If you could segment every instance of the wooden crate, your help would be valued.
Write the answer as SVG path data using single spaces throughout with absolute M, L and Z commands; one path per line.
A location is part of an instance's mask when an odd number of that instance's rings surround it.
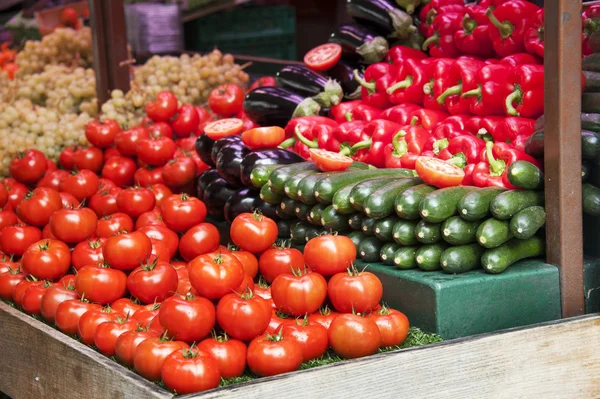
M 600 315 L 596 314 L 541 324 L 528 328 L 520 328 L 448 341 L 438 344 L 392 352 L 230 386 L 181 398 L 219 398 L 234 399 L 286 397 L 313 399 L 317 397 L 340 398 L 468 398 L 542 397 L 547 398 L 592 398 L 600 396 L 600 342 L 597 338 L 600 325 Z M 4 303 L 0 303 L 0 389 L 14 399 L 29 398 L 169 398 L 171 394 L 89 348 Z

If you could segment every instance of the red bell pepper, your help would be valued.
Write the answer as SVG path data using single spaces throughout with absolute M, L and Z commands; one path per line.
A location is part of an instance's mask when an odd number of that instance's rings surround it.
M 461 185 L 465 186 L 469 186 L 473 185 L 473 180 L 472 176 L 474 169 L 476 166 L 476 164 L 467 164 L 464 168 L 463 170 L 465 174 L 465 175 L 461 183 Z
M 335 131 L 340 129 L 337 127 L 333 127 L 326 125 L 316 125 L 307 133 L 307 137 L 301 133 L 298 127 L 295 132 L 296 139 L 309 149 L 317 148 L 324 149 L 329 151 L 338 152 L 340 151 L 340 143 L 337 139 Z M 312 139 L 307 138 L 312 136 Z
M 586 9 L 582 14 L 582 20 L 583 29 L 582 36 L 582 54 L 585 56 L 593 53 L 594 52 L 589 45 L 589 38 L 594 32 L 600 28 L 600 4 L 595 4 Z
M 423 36 L 427 37 L 428 35 L 429 29 L 434 20 L 437 15 L 447 12 L 453 12 L 464 13 L 464 0 L 432 0 L 422 8 L 419 14 L 419 22 L 420 20 L 419 28 Z
M 487 141 L 495 141 L 495 131 L 497 127 L 505 118 L 498 116 L 491 116 L 489 117 L 473 117 L 469 119 L 465 126 L 467 131 L 471 134 L 483 139 Z
M 429 51 L 430 56 L 438 58 L 444 57 L 453 58 L 457 57 L 462 54 L 458 49 L 454 40 L 454 35 L 462 26 L 463 13 L 447 13 L 445 12 L 435 17 L 429 29 L 427 37 L 422 46 L 423 51 Z
M 459 51 L 468 54 L 484 57 L 490 57 L 495 55 L 489 33 L 490 28 L 488 19 L 485 13 L 488 8 L 478 5 L 465 7 L 466 13 L 463 18 L 461 23 L 462 25 L 461 29 L 457 30 L 454 35 L 454 40 Z
M 338 141 L 342 143 L 348 143 L 350 146 L 369 138 L 363 132 L 365 122 L 361 121 L 354 121 L 352 122 L 347 122 L 339 125 L 339 129 L 334 132 Z
M 510 165 L 504 159 L 496 159 L 493 154 L 494 143 L 488 142 L 484 151 L 485 159 L 475 165 L 472 175 L 473 185 L 480 187 L 498 187 L 512 189 L 513 187 L 506 178 L 507 185 L 503 179 L 503 175 L 506 175 L 506 171 Z
M 484 62 L 468 59 L 458 59 L 451 67 L 448 74 L 440 78 L 439 82 L 435 83 L 440 85 L 439 92 L 441 92 L 437 99 L 438 103 L 446 106 L 448 112 L 454 115 L 468 113 L 470 100 L 461 98 L 461 92 L 476 88 L 476 75 L 484 66 Z
M 492 26 L 490 26 L 490 37 L 492 40 L 493 47 L 497 54 L 502 57 L 524 51 L 524 34 L 530 18 L 533 14 L 539 10 L 539 7 L 525 0 L 511 0 L 500 5 L 494 10 L 491 6 L 486 12 Z
M 401 168 L 402 164 L 401 160 L 402 156 L 408 152 L 408 146 L 405 140 L 400 135 L 396 135 L 393 139 L 391 143 L 385 146 L 384 150 L 385 162 L 385 168 Z
M 447 150 L 453 156 L 460 154 L 462 154 L 467 164 L 477 163 L 481 152 L 486 145 L 485 141 L 476 137 L 468 135 L 463 135 L 449 139 Z
M 424 151 L 426 143 L 430 139 L 431 135 L 428 131 L 418 126 L 408 125 L 399 130 L 392 138 L 398 140 L 403 137 L 407 144 L 407 150 L 412 153 L 416 154 L 420 154 Z
M 320 124 L 324 124 L 332 126 L 338 126 L 338 123 L 333 119 L 321 116 L 307 116 L 303 117 L 299 117 L 291 119 L 288 123 L 284 129 L 286 138 L 294 137 L 296 128 L 296 126 L 300 126 L 303 135 L 305 130 L 310 129 L 314 125 Z
M 524 46 L 527 52 L 531 53 L 543 58 L 544 56 L 544 9 L 540 9 L 531 16 L 527 25 L 524 35 Z
M 454 137 L 463 133 L 466 129 L 466 125 L 471 117 L 467 115 L 455 115 L 447 118 L 439 122 L 434 126 L 432 130 L 432 134 L 435 138 L 439 139 L 448 138 Z
M 363 103 L 358 105 L 355 109 L 352 114 L 352 120 L 358 120 L 366 122 L 369 122 L 375 119 L 380 119 L 380 115 L 382 114 L 382 110 Z
M 441 87 L 440 80 L 441 79 L 448 74 L 451 67 L 455 60 L 447 58 L 441 58 L 439 59 L 435 59 L 427 65 L 426 69 L 429 80 L 423 87 L 424 97 L 423 104 L 426 109 L 442 111 L 446 111 L 445 106 L 441 105 L 437 102 L 437 99 L 442 92 L 440 91 Z
M 364 78 L 360 77 L 357 70 L 354 71 L 354 75 L 357 82 L 362 86 L 361 93 L 361 98 L 364 103 L 373 107 L 381 109 L 385 109 L 391 105 L 388 100 L 386 90 L 391 85 L 393 78 L 396 74 L 397 66 L 383 62 L 373 64 L 366 68 L 364 75 Z
M 505 99 L 505 111 L 507 116 L 521 116 L 531 118 L 537 118 L 543 114 L 544 106 L 544 67 L 541 65 L 522 65 L 515 67 L 512 81 L 510 81 L 511 87 L 511 92 Z M 516 108 L 513 103 L 517 104 Z
M 411 119 L 411 115 L 416 111 L 422 109 L 420 106 L 413 104 L 408 103 L 406 104 L 400 104 L 390 108 L 386 110 L 380 115 L 380 119 L 384 119 L 403 125 L 409 124 Z
M 542 65 L 543 63 L 542 59 L 532 54 L 526 53 L 517 53 L 505 57 L 500 60 L 499 64 L 507 66 L 514 67 L 521 65 Z
M 390 121 L 379 119 L 381 120 L 375 120 L 370 122 L 364 126 L 363 132 L 368 136 L 374 141 L 381 141 L 386 143 L 386 144 L 391 142 L 394 136 L 403 126 Z
M 504 115 L 505 111 L 505 99 L 511 92 L 512 87 L 510 83 L 513 79 L 513 68 L 498 64 L 491 64 L 483 67 L 479 70 L 476 76 L 476 81 L 477 87 L 468 91 L 463 91 L 461 97 L 468 105 L 470 112 L 476 115 L 486 116 L 493 115 Z
M 362 101 L 358 100 L 343 102 L 330 108 L 329 116 L 334 119 L 338 123 L 342 123 L 352 121 L 354 116 L 353 114 L 358 105 L 362 104 Z
M 417 60 L 406 59 L 402 64 L 398 71 L 393 84 L 387 89 L 388 99 L 391 103 L 396 104 L 410 103 L 422 105 L 424 96 L 423 89 L 424 84 L 428 82 L 426 70 L 423 64 Z
M 419 50 L 414 49 L 406 46 L 398 45 L 390 48 L 386 56 L 385 61 L 394 64 L 402 64 L 404 61 L 409 59 L 414 60 L 418 60 L 422 59 L 427 58 L 427 54 Z
M 528 137 L 532 135 L 535 129 L 535 120 L 521 117 L 507 117 L 497 125 L 493 133 L 494 139 L 497 142 L 511 143 L 520 136 L 524 136 Z
M 413 112 L 410 116 L 410 123 L 415 125 L 420 126 L 427 130 L 431 130 L 436 124 L 445 119 L 449 117 L 449 116 L 446 112 L 428 109 L 420 109 Z
M 477 2 L 480 6 L 488 8 L 489 7 L 493 7 L 495 8 L 506 2 L 511 1 L 509 0 L 481 0 Z
M 434 157 L 435 157 L 435 154 L 431 151 L 426 151 L 421 154 L 415 154 L 408 152 L 401 157 L 401 164 L 403 168 L 414 169 L 415 169 L 415 165 L 416 161 L 419 156 Z

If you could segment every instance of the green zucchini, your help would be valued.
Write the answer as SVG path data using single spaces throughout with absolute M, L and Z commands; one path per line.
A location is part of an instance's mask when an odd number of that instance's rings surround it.
M 416 252 L 419 247 L 417 246 L 406 246 L 398 249 L 394 254 L 394 265 L 399 269 L 405 270 L 414 268 L 417 266 L 416 257 Z
M 386 217 L 394 213 L 394 202 L 397 196 L 409 188 L 422 183 L 421 179 L 417 178 L 402 178 L 381 187 L 374 191 L 366 200 L 364 204 L 364 211 L 367 216 L 379 219 Z
M 600 216 L 600 189 L 592 184 L 586 183 L 582 187 L 582 195 L 583 199 L 582 203 L 583 207 L 583 212 L 588 215 L 595 216 Z
M 600 93 L 583 93 L 581 97 L 581 111 L 585 113 L 600 113 Z
M 374 237 L 368 237 L 361 241 L 358 247 L 358 257 L 365 262 L 378 262 L 380 258 L 380 252 L 383 245 L 381 241 Z
M 545 208 L 538 206 L 535 206 L 526 208 L 517 213 L 510 221 L 510 230 L 515 237 L 519 239 L 526 239 L 532 237 L 539 229 L 545 225 L 546 217 Z
M 349 216 L 340 214 L 336 212 L 330 204 L 323 212 L 321 216 L 321 223 L 326 229 L 339 232 L 343 232 L 349 230 L 349 226 L 348 222 Z
M 266 185 L 272 172 L 277 169 L 283 165 L 275 164 L 269 165 L 259 165 L 254 168 L 250 173 L 250 181 L 253 187 L 257 188 L 261 188 Z
M 285 195 L 294 200 L 299 201 L 300 199 L 297 193 L 298 184 L 307 176 L 316 175 L 320 173 L 317 171 L 306 170 L 308 171 L 302 171 L 297 173 L 292 176 L 285 182 L 284 187 L 284 191 Z
M 355 212 L 355 208 L 351 206 L 350 199 L 350 194 L 353 188 L 362 183 L 364 181 L 358 181 L 348 185 L 337 191 L 333 198 L 332 203 L 334 208 L 338 213 L 343 214 L 351 214 Z
M 437 242 L 442 239 L 441 223 L 432 223 L 422 220 L 415 226 L 415 236 L 418 241 L 424 244 L 432 244 Z
M 600 72 L 600 53 L 592 53 L 592 54 L 585 56 L 582 60 L 582 67 L 583 71 L 589 71 Z
M 585 90 L 587 92 L 600 92 L 600 73 L 592 71 L 582 71 L 586 79 L 586 83 Z M 597 115 L 600 120 L 600 115 L 596 114 L 582 114 L 582 123 L 583 121 L 583 115 Z M 600 124 L 599 127 L 600 129 Z
M 312 226 L 305 222 L 297 222 L 292 224 L 290 228 L 290 238 L 294 244 L 301 245 L 305 244 L 306 233 L 308 228 Z
M 393 230 L 393 240 L 397 243 L 404 246 L 410 246 L 415 245 L 419 243 L 416 237 L 415 229 L 419 221 L 415 220 L 405 220 L 401 219 L 394 225 Z
M 591 168 L 589 164 L 585 162 L 582 162 L 582 171 L 581 175 L 582 179 L 582 182 L 586 182 L 589 178 L 591 173 Z
M 600 132 L 600 113 L 581 113 L 581 129 L 588 130 L 596 132 Z M 600 83 L 600 81 L 597 82 Z
M 530 136 L 526 142 L 525 147 L 525 152 L 535 158 L 543 158 L 544 154 L 544 133 L 543 129 L 536 131 Z
M 494 248 L 499 246 L 511 239 L 513 235 L 510 229 L 510 222 L 505 220 L 499 220 L 491 217 L 482 223 L 477 230 L 476 235 L 478 243 L 485 248 Z
M 436 187 L 423 184 L 409 188 L 396 197 L 394 204 L 394 208 L 398 216 L 404 219 L 411 220 L 420 219 L 419 206 L 424 197 L 436 190 Z
M 259 195 L 260 199 L 269 204 L 276 205 L 280 204 L 284 197 L 283 195 L 275 193 L 271 190 L 270 186 L 269 186 L 265 184 L 261 187 Z
M 322 204 L 315 204 L 311 209 L 307 217 L 307 221 L 313 225 L 318 226 L 322 226 L 322 222 L 321 219 L 323 212 L 327 206 L 328 205 Z
M 480 265 L 480 259 L 485 249 L 476 243 L 474 244 L 470 244 L 450 247 L 443 252 L 440 260 L 440 264 L 444 272 L 452 274 L 457 274 L 466 272 L 478 268 Z
M 393 242 L 393 230 L 394 226 L 400 219 L 395 215 L 386 218 L 377 220 L 374 227 L 374 235 L 379 239 L 384 242 Z
M 481 223 L 480 221 L 467 221 L 458 216 L 454 216 L 444 221 L 441 227 L 442 229 L 442 238 L 448 243 L 452 245 L 462 245 L 476 242 L 476 233 L 478 228 Z
M 424 271 L 433 271 L 441 269 L 440 262 L 441 256 L 444 251 L 449 247 L 445 242 L 440 242 L 440 243 L 424 245 L 419 248 L 416 253 L 416 261 L 418 268 Z
M 544 206 L 544 191 L 518 190 L 511 190 L 500 194 L 493 199 L 490 203 L 490 211 L 495 218 L 502 220 L 508 220 L 521 210 L 531 206 Z
M 341 174 L 348 173 L 350 172 L 329 172 L 325 173 L 320 173 L 314 174 L 307 176 L 300 181 L 297 186 L 297 191 L 296 193 L 300 201 L 304 202 L 306 204 L 310 205 L 314 205 L 318 202 L 314 194 L 315 192 L 315 188 L 319 181 L 326 178 Z
M 361 213 L 357 213 L 349 216 L 348 223 L 351 229 L 354 230 L 361 231 L 362 233 L 362 220 L 367 217 L 363 214 Z
M 281 238 L 286 239 L 290 238 L 290 231 L 292 223 L 291 221 L 287 220 L 279 220 L 278 222 L 277 220 L 278 234 L 278 238 Z
M 308 221 L 308 215 L 310 212 L 312 208 L 311 206 L 301 203 L 302 202 L 297 201 L 295 205 L 295 214 L 298 219 L 299 220 L 304 221 Z
M 516 187 L 524 189 L 535 190 L 541 190 L 544 186 L 544 176 L 542 171 L 535 165 L 527 161 L 519 160 L 510 165 L 507 171 L 507 177 L 510 183 Z
M 490 202 L 498 195 L 507 190 L 496 187 L 488 187 L 469 192 L 464 196 L 461 199 L 458 204 L 458 210 L 460 217 L 468 221 L 475 221 L 483 219 L 490 215 Z
M 395 243 L 386 243 L 382 245 L 380 252 L 380 258 L 381 262 L 385 265 L 393 265 L 394 263 L 394 254 L 400 247 L 401 246 Z
M 545 253 L 545 240 L 537 235 L 525 240 L 513 239 L 496 248 L 485 251 L 481 258 L 481 263 L 484 270 L 489 273 L 496 274 L 504 272 L 510 266 L 516 262 L 525 258 L 543 256 Z
M 267 184 L 268 184 L 273 192 L 280 194 L 285 194 L 284 187 L 285 183 L 294 175 L 301 172 L 306 171 L 318 171 L 317 167 L 311 162 L 303 162 L 299 163 L 293 164 L 283 166 L 273 171 L 269 177 Z
M 372 218 L 366 217 L 364 217 L 361 222 L 361 229 L 363 233 L 369 236 L 374 236 L 374 231 L 376 220 Z
M 295 217 L 295 210 L 297 202 L 290 198 L 286 197 L 284 197 L 279 207 L 284 214 L 286 215 Z
M 421 216 L 425 221 L 433 223 L 439 223 L 458 213 L 458 204 L 462 197 L 471 191 L 475 190 L 475 187 L 465 186 L 455 186 L 437 190 L 429 194 L 423 199 L 419 205 L 419 212 Z
M 597 158 L 600 154 L 600 134 L 595 132 L 586 130 L 581 130 L 581 143 L 582 159 L 587 160 L 592 160 Z
M 362 212 L 364 203 L 369 196 L 375 191 L 379 188 L 396 180 L 395 178 L 379 178 L 366 180 L 359 183 L 353 187 L 349 195 L 348 200 L 353 209 Z
M 359 247 L 360 242 L 367 238 L 367 236 L 361 231 L 353 231 L 349 233 L 348 233 L 347 237 L 350 238 L 357 248 Z M 358 250 L 357 251 L 357 257 L 358 255 Z

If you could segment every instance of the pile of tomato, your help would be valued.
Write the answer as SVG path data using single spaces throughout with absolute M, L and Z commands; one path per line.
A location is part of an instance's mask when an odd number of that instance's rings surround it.
M 54 326 L 124 364 L 151 381 L 162 381 L 168 388 L 181 394 L 216 388 L 223 378 L 233 378 L 249 372 L 261 377 L 297 370 L 303 362 L 320 358 L 330 349 L 345 359 L 373 354 L 380 348 L 402 344 L 408 333 L 409 323 L 404 314 L 380 305 L 383 285 L 374 274 L 353 268 L 357 248 L 347 236 L 325 235 L 312 239 L 302 252 L 279 240 L 276 222 L 257 212 L 238 215 L 230 226 L 231 246 L 222 246 L 219 230 L 206 220 L 205 203 L 193 196 L 195 177 L 206 168 L 192 149 L 203 118 L 197 108 L 184 105 L 178 108 L 170 94 L 162 94 L 149 107 L 147 123 L 124 131 L 111 121 L 89 123 L 85 133 L 93 147 L 67 149 L 60 155 L 60 168 L 36 149 L 25 151 L 10 162 L 11 177 L 0 181 L 0 298 Z

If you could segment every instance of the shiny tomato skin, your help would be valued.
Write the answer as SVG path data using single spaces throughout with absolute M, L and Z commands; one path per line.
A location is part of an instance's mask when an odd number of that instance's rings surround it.
M 268 326 L 271 318 L 271 308 L 269 303 L 264 299 L 258 296 L 254 296 L 251 291 L 247 291 L 240 294 L 234 293 L 228 294 L 221 298 L 217 306 L 216 314 L 219 325 L 230 337 L 243 341 L 249 341 L 264 333 Z
M 172 158 L 175 152 L 176 148 L 174 141 L 168 137 L 156 137 L 151 134 L 149 138 L 138 141 L 137 146 L 137 155 L 139 160 L 149 165 L 158 166 L 163 166 Z
M 98 176 L 92 171 L 87 169 L 83 169 L 67 177 L 61 182 L 60 191 L 66 192 L 71 194 L 77 198 L 80 201 L 87 199 L 94 195 L 98 190 L 100 182 Z
M 231 239 L 236 245 L 242 249 L 255 254 L 264 252 L 274 244 L 278 235 L 278 230 L 277 225 L 272 219 L 257 213 L 242 213 L 233 220 L 230 230 Z
M 108 190 L 109 191 L 113 189 L 118 189 L 118 187 L 110 180 L 103 178 L 101 178 L 97 181 L 99 181 L 98 188 L 97 192 L 100 192 Z
M 94 343 L 101 353 L 102 353 L 106 356 L 114 356 L 115 352 L 116 342 L 119 336 L 129 331 L 134 331 L 137 327 L 136 323 L 125 319 L 117 318 L 116 320 L 106 321 L 97 326 L 94 338 Z
M 134 313 L 143 308 L 142 304 L 139 304 L 137 300 L 133 300 L 129 298 L 121 298 L 113 302 L 110 306 L 113 311 L 121 313 L 131 318 Z
M 326 172 L 342 171 L 348 169 L 353 162 L 352 158 L 345 156 L 341 154 L 321 149 L 310 149 L 310 159 L 314 162 L 316 167 L 321 171 Z
M 0 274 L 7 272 L 12 270 L 14 272 L 18 271 L 20 268 L 20 263 L 16 262 L 13 262 L 10 258 L 3 254 L 0 258 Z
M 135 230 L 139 230 L 146 227 L 151 226 L 162 226 L 166 228 L 166 225 L 162 219 L 159 208 L 156 208 L 148 212 L 141 214 L 137 219 L 135 223 Z
M 327 296 L 327 283 L 322 275 L 314 272 L 305 272 L 287 273 L 281 274 L 275 278 L 271 286 L 271 290 L 272 298 L 277 308 L 295 316 L 300 316 L 313 313 L 318 310 L 325 300 Z
M 103 153 L 101 149 L 94 147 L 89 147 L 87 148 L 82 148 L 73 153 L 73 157 L 74 169 L 79 170 L 85 169 L 95 172 L 93 173 L 98 173 L 101 171 L 104 160 Z
M 102 217 L 118 212 L 117 197 L 119 193 L 123 189 L 117 188 L 113 188 L 111 189 L 106 189 L 100 190 L 93 195 L 90 199 L 88 203 L 90 208 L 95 212 L 98 217 Z
M 24 199 L 27 194 L 29 190 L 24 184 L 20 183 L 13 178 L 6 178 L 2 180 L 2 182 L 8 192 L 8 198 L 7 202 L 4 207 L 3 210 L 15 211 L 20 202 Z
M 455 186 L 459 185 L 462 181 L 465 175 L 464 171 L 460 168 L 445 161 L 435 158 L 422 156 L 417 158 L 415 165 L 415 169 L 419 177 L 427 184 L 440 188 Z
M 0 274 L 0 299 L 8 301 L 13 301 L 14 297 L 14 292 L 17 285 L 25 280 L 27 276 L 25 273 L 16 272 L 8 271 Z
M 235 115 L 242 109 L 245 95 L 241 87 L 234 84 L 225 84 L 213 89 L 209 95 L 208 102 L 210 109 L 216 114 L 223 117 L 230 117 Z
M 75 279 L 75 287 L 78 294 L 93 302 L 106 305 L 111 303 L 124 296 L 127 288 L 126 282 L 128 277 L 120 270 L 101 267 L 94 265 L 90 265 L 82 267 L 78 272 Z
M 63 192 L 59 192 L 63 209 L 71 209 L 79 207 L 81 203 L 72 195 L 68 193 Z
M 28 288 L 24 293 L 21 300 L 21 306 L 24 312 L 31 315 L 41 315 L 41 302 L 43 295 L 53 284 L 50 282 L 45 282 L 39 285 L 34 285 Z
M 164 181 L 167 186 L 176 188 L 178 187 L 182 187 L 190 183 L 196 177 L 197 167 L 196 163 L 191 156 L 179 156 L 167 162 L 162 169 L 162 176 Z
M 288 273 L 293 269 L 303 268 L 305 263 L 303 253 L 296 248 L 276 247 L 268 249 L 261 254 L 258 261 L 258 266 L 260 273 L 265 279 L 267 282 L 272 283 L 277 276 L 281 274 Z
M 113 145 L 116 136 L 121 130 L 119 124 L 113 120 L 108 119 L 103 121 L 98 120 L 94 120 L 88 123 L 85 128 L 85 135 L 89 142 L 96 147 L 101 148 L 107 148 Z
M 316 47 L 307 52 L 303 60 L 308 67 L 316 71 L 324 71 L 333 67 L 339 60 L 342 54 L 342 47 L 336 43 L 327 43 Z
M 327 307 L 322 308 L 318 311 L 308 316 L 308 320 L 312 323 L 316 323 L 320 324 L 327 329 L 328 329 L 331 324 L 333 320 L 339 313 L 331 310 Z
M 301 348 L 304 362 L 314 359 L 321 358 L 328 348 L 329 347 L 328 340 L 327 329 L 319 323 L 312 323 L 308 321 L 304 322 L 300 321 L 296 321 L 292 324 L 284 324 L 282 328 L 282 334 L 285 339 L 290 339 L 296 341 Z
M 127 214 L 135 219 L 143 213 L 151 210 L 155 208 L 156 199 L 153 193 L 150 189 L 141 187 L 131 187 L 121 191 L 117 197 L 117 204 L 119 211 Z
M 346 273 L 339 273 L 331 277 L 328 283 L 328 296 L 333 306 L 338 312 L 345 313 L 364 313 L 377 307 L 382 298 L 383 290 L 382 284 L 378 277 L 372 273 L 364 271 L 351 270 Z
M 380 331 L 382 339 L 380 347 L 382 348 L 400 345 L 404 342 L 409 332 L 410 324 L 408 318 L 402 313 L 396 310 L 383 307 L 378 311 L 370 313 L 367 317 L 372 319 L 377 325 Z
M 167 121 L 171 119 L 177 112 L 177 107 L 178 103 L 177 99 L 173 93 L 166 91 L 162 91 L 164 92 L 159 92 L 156 96 L 155 101 L 146 105 L 146 113 L 152 120 L 156 122 L 163 121 Z
M 198 224 L 204 222 L 206 215 L 206 207 L 203 202 L 197 198 L 189 196 L 185 194 L 173 194 L 165 199 L 160 206 L 161 214 L 164 222 L 170 229 L 176 232 L 184 232 Z
M 247 251 L 236 250 L 232 250 L 232 255 L 238 259 L 242 265 L 244 269 L 245 273 L 253 279 L 255 278 L 258 273 L 258 261 L 255 255 Z
M 285 131 L 283 128 L 276 126 L 272 126 L 268 127 L 259 127 L 244 131 L 241 136 L 244 144 L 250 149 L 271 148 L 279 146 L 285 139 Z
M 276 80 L 275 77 L 271 76 L 265 76 L 260 78 L 253 82 L 248 91 L 251 91 L 257 88 L 262 87 L 270 87 L 277 86 Z
M 81 316 L 85 313 L 91 310 L 98 310 L 102 309 L 101 305 L 82 301 L 78 299 L 74 299 L 72 300 L 68 300 L 63 302 L 58 305 L 55 315 L 55 323 L 59 330 L 68 335 L 75 335 L 78 331 L 78 323 Z
M 110 147 L 105 150 L 103 154 L 103 160 L 105 164 L 110 159 L 114 157 L 121 157 L 122 155 L 116 148 L 112 147 Z
M 178 282 L 177 290 L 177 294 L 184 296 L 188 294 L 189 293 L 196 295 L 197 293 L 195 289 L 193 287 L 189 278 L 189 274 L 187 275 L 182 277 L 182 276 L 179 277 Z
M 98 220 L 96 215 L 90 208 L 79 208 L 75 209 L 62 209 L 54 213 L 50 219 L 50 226 L 52 234 L 60 240 L 66 243 L 73 244 L 77 244 L 86 240 L 94 236 L 96 232 Z
M 177 271 L 167 262 L 154 261 L 154 262 L 144 264 L 133 270 L 127 278 L 127 288 L 131 294 L 145 304 L 150 304 L 156 302 L 161 302 L 171 296 L 176 292 L 178 280 Z
M 145 187 L 155 184 L 164 184 L 164 180 L 162 174 L 163 166 L 159 166 L 157 167 L 146 167 L 137 169 L 134 175 L 134 180 L 136 184 L 140 186 Z
M 274 307 L 272 310 L 271 319 L 268 327 L 265 333 L 269 334 L 274 335 L 278 334 L 283 324 L 292 320 L 286 314 L 276 310 Z
M 193 105 L 185 104 L 178 109 L 177 114 L 175 118 L 171 123 L 175 136 L 180 137 L 186 137 L 193 133 L 195 133 L 200 123 L 200 117 L 196 108 Z
M 161 183 L 157 183 L 152 185 L 149 187 L 151 189 L 155 196 L 156 202 L 156 206 L 160 211 L 160 208 L 163 202 L 169 197 L 173 194 L 173 193 L 170 188 L 169 188 L 165 185 Z
M 161 378 L 166 387 L 180 394 L 190 394 L 216 388 L 219 386 L 221 379 L 218 362 L 213 356 L 196 348 L 175 351 L 166 358 L 161 369 Z
M 78 332 L 77 334 L 83 343 L 87 345 L 94 345 L 94 339 L 97 327 L 103 322 L 114 320 L 119 316 L 124 316 L 109 307 L 106 307 L 99 310 L 92 310 L 85 313 L 79 318 L 78 325 Z
M 301 348 L 295 341 L 288 338 L 281 338 L 277 341 L 273 342 L 267 335 L 257 337 L 251 341 L 248 347 L 247 358 L 248 367 L 256 374 L 260 376 L 270 376 L 280 374 L 297 370 L 301 365 L 303 357 Z
M 64 169 L 68 171 L 69 171 L 73 170 L 74 166 L 73 157 L 74 153 L 80 148 L 77 146 L 67 146 L 61 153 L 59 157 L 59 163 L 62 167 Z
M 56 312 L 59 304 L 65 301 L 77 299 L 77 294 L 72 285 L 64 285 L 60 282 L 48 288 L 44 293 L 41 300 L 41 305 L 40 309 L 41 315 L 49 324 L 54 324 Z
M 58 191 L 51 188 L 42 187 L 35 189 L 26 195 L 26 196 L 16 208 L 16 212 L 20 219 L 27 224 L 42 227 L 46 225 L 53 213 L 63 208 L 62 201 Z
M 21 261 L 24 269 L 34 276 L 41 279 L 55 280 L 63 276 L 69 270 L 71 263 L 71 255 L 69 247 L 61 241 L 52 239 L 43 239 L 29 246 L 23 255 Z
M 207 299 L 199 296 L 187 295 L 183 298 L 176 295 L 168 298 L 162 302 L 158 314 L 158 318 L 162 327 L 167 330 L 169 335 L 177 340 L 188 342 L 198 341 L 206 337 L 214 327 L 216 319 L 215 305 Z
M 136 349 L 134 355 L 134 367 L 137 373 L 143 377 L 151 381 L 159 381 L 161 378 L 161 368 L 166 358 L 172 353 L 185 348 L 189 348 L 189 345 L 184 342 L 180 341 L 163 340 L 160 338 L 149 338 L 139 344 Z
M 0 248 L 3 253 L 20 256 L 26 251 L 29 246 L 37 242 L 42 238 L 42 234 L 41 230 L 33 226 L 19 225 L 5 227 L 0 233 Z
M 136 230 L 143 233 L 152 240 L 162 242 L 166 246 L 169 251 L 171 258 L 176 254 L 179 242 L 179 239 L 176 233 L 169 229 L 165 226 L 159 225 L 149 225 Z
M 69 175 L 69 171 L 61 169 L 47 172 L 42 179 L 37 182 L 36 187 L 45 187 L 52 188 L 59 191 L 61 181 Z
M 118 132 L 115 136 L 115 147 L 122 155 L 130 157 L 136 156 L 137 152 L 137 141 L 143 139 L 149 138 L 149 132 L 145 127 L 141 126 L 137 126 L 128 130 Z
M 220 240 L 219 230 L 213 225 L 209 223 L 199 223 L 199 224 L 190 228 L 181 238 L 179 245 L 179 252 L 182 258 L 188 262 L 198 256 L 206 254 L 215 251 L 219 248 Z
M 9 163 L 9 169 L 10 175 L 20 183 L 29 184 L 37 183 L 43 177 L 47 169 L 47 157 L 41 152 L 34 149 L 29 149 L 19 154 Z
M 133 221 L 130 216 L 121 212 L 117 212 L 110 215 L 102 217 L 98 219 L 97 227 L 96 236 L 102 238 L 107 238 L 115 235 L 119 233 L 124 231 L 129 232 L 134 230 L 134 225 Z
M 238 340 L 219 337 L 217 339 L 213 338 L 208 338 L 202 341 L 197 345 L 199 349 L 204 351 L 212 355 L 218 363 L 220 372 L 222 378 L 232 378 L 241 376 L 244 372 L 246 367 L 246 359 L 247 347 L 243 342 Z
M 18 283 L 15 287 L 12 300 L 17 307 L 21 307 L 22 303 L 23 296 L 28 289 L 34 286 L 39 286 L 44 284 L 44 281 L 38 280 L 30 280 L 29 278 L 25 280 Z
M 134 176 L 138 167 L 133 160 L 129 158 L 120 156 L 114 156 L 107 160 L 102 169 L 102 177 L 113 181 L 117 186 L 122 188 L 133 185 L 134 180 Z
M 48 239 L 46 238 L 54 239 L 58 239 L 52 234 L 51 229 L 49 224 L 47 225 L 46 225 L 42 231 L 42 239 Z
M 330 345 L 336 354 L 344 358 L 349 359 L 372 355 L 377 352 L 382 340 L 380 331 L 376 323 L 371 319 L 353 314 L 339 314 L 332 322 L 328 330 L 328 337 Z
M 356 259 L 356 246 L 349 237 L 338 235 L 331 235 L 327 234 L 309 240 L 304 249 L 304 257 L 307 267 L 324 276 L 329 276 L 343 272 L 353 264 Z
M 235 290 L 242 283 L 245 273 L 241 263 L 232 255 L 228 253 L 221 253 L 214 252 L 202 255 L 193 259 L 188 265 L 190 282 L 196 291 L 201 295 L 210 299 L 219 299 Z
M 133 367 L 133 360 L 135 351 L 138 345 L 145 340 L 151 338 L 158 338 L 160 334 L 155 330 L 150 329 L 139 331 L 140 330 L 127 331 L 118 337 L 115 346 L 115 356 L 119 362 L 129 367 Z
M 18 221 L 17 215 L 13 212 L 8 210 L 0 210 L 0 233 L 5 227 L 17 225 Z
M 138 232 L 132 232 L 109 237 L 103 246 L 103 254 L 105 261 L 115 269 L 128 271 L 134 269 L 142 262 L 146 261 L 150 256 L 152 249 L 152 244 L 150 240 L 144 233 Z

